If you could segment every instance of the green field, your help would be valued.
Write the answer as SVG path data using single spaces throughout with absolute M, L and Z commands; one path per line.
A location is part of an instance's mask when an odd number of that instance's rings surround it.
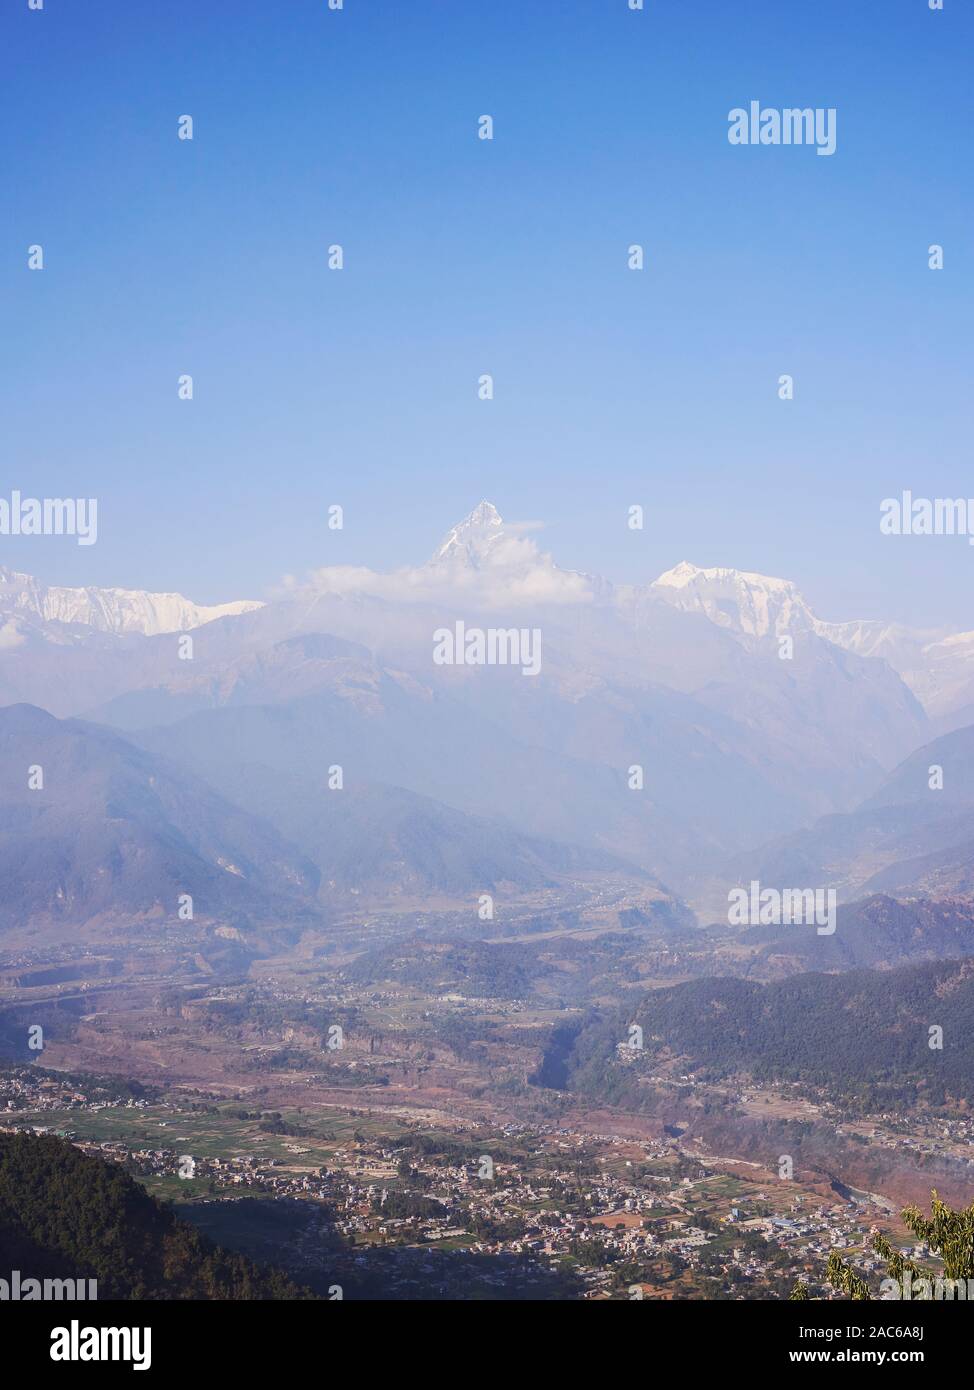
M 250 1155 L 264 1159 L 277 1158 L 296 1167 L 317 1166 L 328 1154 L 351 1142 L 356 1132 L 372 1138 L 403 1133 L 406 1127 L 382 1117 L 351 1117 L 344 1111 L 330 1109 L 280 1110 L 283 1121 L 306 1132 L 297 1137 L 262 1133 L 257 1120 L 244 1120 L 232 1112 L 246 1107 L 236 1105 L 219 1108 L 217 1113 L 175 1111 L 167 1106 L 152 1106 L 140 1109 L 121 1105 L 92 1110 L 74 1109 L 47 1109 L 4 1114 L 4 1121 L 69 1132 L 82 1141 L 103 1142 L 118 1141 L 132 1148 L 175 1149 L 198 1158 L 228 1159 Z M 310 1148 L 308 1155 L 290 1154 L 287 1144 Z

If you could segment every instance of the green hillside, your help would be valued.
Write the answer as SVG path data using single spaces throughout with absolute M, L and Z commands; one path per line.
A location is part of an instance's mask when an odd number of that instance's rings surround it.
M 99 1299 L 196 1300 L 258 1300 L 310 1297 L 278 1271 L 262 1268 L 245 1258 L 214 1245 L 162 1203 L 148 1194 L 121 1168 L 82 1153 L 67 1141 L 50 1136 L 0 1133 L 0 1244 L 4 1271 L 20 1270 L 21 1277 L 97 1279 Z

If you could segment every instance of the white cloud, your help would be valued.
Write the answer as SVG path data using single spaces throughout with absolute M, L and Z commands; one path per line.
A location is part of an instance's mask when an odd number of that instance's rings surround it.
M 525 532 L 538 526 L 530 522 L 508 525 L 465 539 L 452 553 L 419 566 L 405 567 L 386 573 L 358 566 L 330 566 L 313 571 L 303 581 L 288 575 L 281 585 L 285 597 L 328 594 L 340 596 L 366 595 L 400 603 L 444 603 L 461 599 L 485 608 L 589 602 L 596 596 L 591 578 L 583 574 L 559 568 Z

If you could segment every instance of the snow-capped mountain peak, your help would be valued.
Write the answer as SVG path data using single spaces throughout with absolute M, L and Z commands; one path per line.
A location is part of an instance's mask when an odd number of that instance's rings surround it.
M 883 660 L 897 672 L 929 712 L 939 717 L 953 709 L 970 710 L 974 704 L 974 633 L 950 633 L 944 629 L 915 629 L 878 619 L 833 622 L 816 618 L 797 586 L 790 581 L 754 573 L 722 568 L 703 569 L 684 561 L 659 577 L 649 588 L 651 593 L 681 611 L 701 614 L 729 632 L 745 639 L 810 634 L 858 656 Z
M 483 500 L 460 522 L 450 530 L 432 558 L 433 563 L 450 562 L 468 563 L 477 565 L 487 557 L 492 546 L 503 534 L 503 520 L 496 508 L 490 501 Z
M 82 624 L 100 631 L 149 635 L 188 630 L 220 617 L 237 615 L 264 606 L 256 601 L 242 601 L 213 605 L 199 605 L 177 593 L 161 593 L 113 588 L 46 586 L 35 578 L 0 566 L 0 617 L 12 618 L 19 615 L 50 622 Z
M 816 621 L 801 593 L 790 580 L 727 568 L 702 568 L 683 561 L 657 578 L 651 588 L 655 594 L 683 611 L 702 613 L 718 626 L 756 637 L 781 634 L 814 627 Z
M 585 602 L 610 595 L 613 586 L 599 577 L 561 568 L 546 551 L 542 551 L 529 533 L 539 528 L 537 523 L 506 523 L 492 502 L 483 500 L 448 533 L 434 555 L 421 572 L 436 583 L 446 582 L 492 606 L 505 604 Z

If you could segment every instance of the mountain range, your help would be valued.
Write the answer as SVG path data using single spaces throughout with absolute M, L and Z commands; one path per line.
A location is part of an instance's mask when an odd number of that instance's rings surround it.
M 77 720 L 59 720 L 34 706 L 18 705 L 0 710 L 0 869 L 7 887 L 0 908 L 0 927 L 123 926 L 145 921 L 254 928 L 313 926 L 346 898 L 466 898 L 475 907 L 479 893 L 549 889 L 575 875 L 617 873 L 651 882 L 646 874 L 606 853 L 526 836 L 495 822 L 468 816 L 400 788 L 364 784 L 330 792 L 325 776 L 286 774 L 268 765 L 239 762 L 240 723 L 232 722 L 220 733 L 229 739 L 223 764 L 214 740 L 202 779 L 186 752 L 176 761 L 104 726 Z M 265 713 L 258 707 L 233 711 L 247 720 Z M 193 917 L 179 913 L 188 895 Z
M 198 777 L 151 756 L 108 728 L 74 720 L 60 721 L 36 707 L 20 705 L 0 710 L 0 869 L 5 887 L 0 908 L 0 928 L 126 923 L 146 917 L 179 921 L 180 899 L 189 895 L 194 919 L 271 922 L 292 919 L 315 899 L 319 872 L 267 823 L 223 799 Z
M 880 891 L 907 896 L 960 896 L 974 893 L 974 728 L 969 727 L 946 734 L 913 752 L 857 807 L 847 814 L 832 814 L 735 861 L 737 876 L 756 878 L 768 887 L 827 882 L 845 899 Z
M 901 676 L 939 728 L 950 728 L 974 720 L 974 632 L 916 629 L 880 620 L 824 621 L 816 617 L 797 587 L 789 581 L 725 568 L 702 569 L 684 562 L 659 577 L 652 587 L 682 612 L 698 612 L 719 626 L 746 636 L 759 638 L 812 633 L 856 655 L 883 660 Z
M 196 855 L 195 873 L 216 872 L 222 913 L 235 892 L 219 860 L 248 863 L 247 886 L 318 910 L 335 900 L 537 891 L 589 873 L 614 873 L 677 893 L 698 907 L 718 900 L 736 874 L 780 876 L 791 863 L 847 891 L 898 887 L 872 875 L 893 869 L 903 851 L 895 836 L 874 864 L 866 828 L 849 839 L 848 865 L 828 851 L 829 818 L 897 818 L 895 807 L 869 806 L 901 763 L 940 732 L 946 690 L 966 707 L 965 640 L 867 624 L 822 623 L 789 581 L 681 564 L 644 586 L 626 586 L 560 567 L 539 547 L 531 525 L 509 525 L 484 501 L 448 533 L 427 562 L 390 573 L 333 566 L 289 583 L 267 601 L 200 607 L 181 597 L 120 590 L 48 589 L 27 577 L 0 571 L 0 704 L 37 706 L 57 719 L 26 731 L 21 710 L 12 783 L 0 785 L 0 813 L 9 823 L 48 792 L 22 792 L 23 766 L 63 757 L 63 739 L 88 740 L 92 767 L 107 757 L 125 793 L 109 803 L 104 786 L 75 785 L 70 811 L 89 834 L 94 816 L 111 823 L 86 850 L 75 835 L 63 859 L 81 872 L 84 853 L 132 865 L 116 834 L 168 835 L 183 824 L 180 795 L 197 807 L 194 836 L 168 859 L 144 846 L 137 859 L 149 875 L 136 895 L 147 912 L 168 901 Z M 537 629 L 544 643 L 541 671 L 527 678 L 517 665 L 436 664 L 434 634 L 462 621 L 470 629 Z M 911 860 L 963 845 L 963 808 L 920 798 L 908 814 L 925 832 L 907 843 Z M 112 894 L 54 898 L 29 891 L 37 912 L 99 914 Z M 931 865 L 907 875 L 909 887 L 959 890 L 963 868 Z M 146 816 L 142 776 L 167 789 Z M 133 911 L 132 874 L 119 871 L 120 906 Z M 958 658 L 946 680 L 946 650 Z
M 445 591 L 449 598 L 469 596 L 479 602 L 604 604 L 626 608 L 653 597 L 685 613 L 697 613 L 730 633 L 751 638 L 812 633 L 854 654 L 885 660 L 904 680 L 934 719 L 962 723 L 974 705 L 974 632 L 914 628 L 881 620 L 824 621 L 815 615 L 797 587 L 789 580 L 728 568 L 703 568 L 683 561 L 645 586 L 615 585 L 605 578 L 561 568 L 531 540 L 532 526 L 506 524 L 492 503 L 483 501 L 449 531 L 426 564 L 384 575 L 358 567 L 331 567 L 313 573 L 304 584 L 289 579 L 285 592 L 374 596 L 398 602 L 427 599 Z M 29 629 L 40 627 L 49 641 L 65 641 L 61 627 L 79 627 L 107 633 L 153 635 L 189 631 L 219 618 L 252 612 L 265 605 L 252 599 L 202 606 L 178 594 L 116 588 L 46 586 L 35 578 L 0 566 L 0 651 L 26 642 Z
M 4 618 L 4 645 L 16 645 L 21 624 L 42 623 L 75 624 L 105 632 L 153 634 L 189 630 L 219 617 L 235 615 L 261 607 L 256 601 L 242 601 L 216 605 L 198 605 L 179 594 L 112 588 L 46 586 L 32 577 L 0 566 L 0 617 Z

